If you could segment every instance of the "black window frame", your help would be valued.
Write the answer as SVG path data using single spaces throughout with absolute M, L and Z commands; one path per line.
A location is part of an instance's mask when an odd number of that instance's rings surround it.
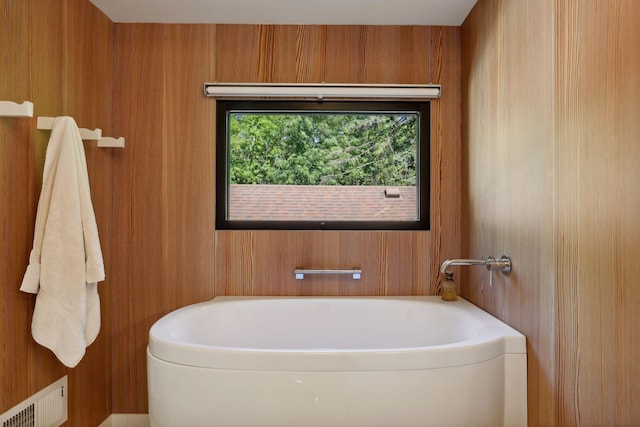
M 431 196 L 430 181 L 431 166 L 430 162 L 431 142 L 430 121 L 430 101 L 386 101 L 368 100 L 364 101 L 284 100 L 238 100 L 216 99 L 216 128 L 215 132 L 216 144 L 215 224 L 216 230 L 379 230 L 392 231 L 396 230 L 421 231 L 430 230 L 430 200 Z M 419 219 L 415 221 L 361 221 L 281 220 L 231 220 L 227 218 L 230 185 L 228 181 L 228 116 L 231 111 L 253 111 L 304 111 L 387 112 L 419 112 L 419 131 L 417 183 L 417 200 Z

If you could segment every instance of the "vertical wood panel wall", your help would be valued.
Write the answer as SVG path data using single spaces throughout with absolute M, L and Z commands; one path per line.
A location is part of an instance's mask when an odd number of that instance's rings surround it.
M 640 223 L 639 165 L 640 81 L 637 70 L 640 65 L 640 38 L 635 28 L 640 18 L 640 4 L 632 0 L 550 1 L 480 0 L 462 26 L 463 100 L 463 182 L 469 257 L 483 257 L 504 252 L 513 257 L 514 271 L 508 279 L 498 277 L 490 288 L 487 273 L 470 269 L 468 283 L 463 283 L 463 294 L 528 335 L 529 426 L 607 426 L 640 424 L 638 365 L 634 360 L 640 345 L 638 302 L 640 295 L 637 285 Z
M 640 366 L 637 361 L 640 350 L 640 288 L 638 284 L 640 273 L 640 199 L 640 42 L 638 27 L 640 20 L 640 3 L 632 0 L 557 1 L 557 124 L 558 294 L 558 425 L 598 426 L 623 426 L 640 425 Z
M 36 120 L 25 118 L 0 118 L 0 198 L 2 205 L 0 212 L 0 327 L 0 414 L 66 374 L 69 376 L 69 426 L 97 425 L 110 414 L 111 366 L 110 323 L 111 314 L 110 281 L 100 283 L 99 290 L 102 302 L 102 330 L 79 365 L 73 369 L 66 369 L 51 352 L 33 342 L 30 329 L 35 297 L 18 291 L 27 263 L 33 237 L 35 217 L 49 132 L 36 130 Z M 36 115 L 52 116 L 72 115 L 82 127 L 99 127 L 109 133 L 111 126 L 112 53 L 111 42 L 113 24 L 87 0 L 0 0 L 0 59 L 3 63 L 0 78 L 0 99 L 21 102 L 27 100 L 34 102 Z M 111 231 L 111 151 L 95 148 L 95 142 L 86 142 L 85 146 L 92 196 L 107 269 L 107 279 L 111 275 L 109 235 Z
M 114 366 L 113 413 L 146 412 L 146 349 L 149 327 L 161 316 L 179 306 L 224 295 L 420 295 L 436 293 L 437 266 L 442 258 L 457 256 L 460 250 L 459 137 L 460 121 L 460 51 L 459 28 L 434 27 L 217 25 L 115 25 L 116 64 L 114 98 L 128 100 L 115 110 L 116 133 L 127 135 L 128 148 L 114 157 L 114 223 L 123 228 L 113 237 L 116 289 L 114 327 Z M 241 82 L 436 83 L 441 83 L 443 96 L 432 108 L 432 230 L 428 232 L 351 232 L 219 231 L 214 234 L 213 221 L 215 102 L 202 96 L 202 84 L 208 81 Z M 298 265 L 328 268 L 362 266 L 364 279 L 356 283 L 346 279 L 314 277 L 301 283 L 294 280 L 292 269 Z
M 115 47 L 116 57 L 114 99 L 123 100 L 114 111 L 116 133 L 127 136 L 127 149 L 114 156 L 114 201 L 113 220 L 118 228 L 111 244 L 119 249 L 113 253 L 115 290 L 113 357 L 113 413 L 147 413 L 146 354 L 149 328 L 159 317 L 181 306 L 210 299 L 214 296 L 214 209 L 213 202 L 214 180 L 214 106 L 203 94 L 203 82 L 214 79 L 216 26 L 188 25 L 117 24 L 115 31 Z
M 512 257 L 513 271 L 509 278 L 494 273 L 491 284 L 489 272 L 481 268 L 468 268 L 460 272 L 462 295 L 527 335 L 529 426 L 552 426 L 555 407 L 555 275 L 554 183 L 553 84 L 553 0 L 522 1 L 480 0 L 462 25 L 463 145 L 463 195 L 466 230 L 466 256 L 477 259 L 506 254 Z
M 323 232 L 217 231 L 216 236 L 216 295 L 420 295 L 436 293 L 438 262 L 449 256 L 454 256 L 459 250 L 459 222 L 460 214 L 459 173 L 460 73 L 458 28 L 448 27 L 312 26 L 252 26 L 218 25 L 216 80 L 224 82 L 293 82 L 442 84 L 442 99 L 432 103 L 432 207 L 430 232 Z M 357 265 L 363 269 L 363 278 L 359 282 L 337 277 L 314 277 L 300 281 L 294 280 L 293 269 L 297 266 L 312 268 L 351 268 Z

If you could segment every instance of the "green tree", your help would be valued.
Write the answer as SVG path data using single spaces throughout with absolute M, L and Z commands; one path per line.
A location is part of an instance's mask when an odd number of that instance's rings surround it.
M 307 113 L 257 113 L 232 113 L 230 120 L 229 163 L 231 183 L 240 184 L 352 185 L 393 185 L 397 186 L 416 185 L 416 163 L 418 132 L 417 114 Z

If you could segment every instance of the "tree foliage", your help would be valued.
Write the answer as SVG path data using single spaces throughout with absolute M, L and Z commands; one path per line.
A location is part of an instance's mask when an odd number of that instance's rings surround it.
M 230 137 L 229 146 L 230 183 L 236 184 L 351 185 L 377 185 L 416 186 L 416 172 L 418 129 L 418 114 L 304 113 L 253 113 L 231 113 L 229 120 Z

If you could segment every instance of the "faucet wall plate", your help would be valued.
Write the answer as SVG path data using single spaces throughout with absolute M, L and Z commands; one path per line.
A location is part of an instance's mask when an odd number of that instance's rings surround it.
M 488 271 L 500 271 L 503 275 L 508 276 L 511 271 L 511 258 L 503 254 L 500 259 L 497 259 L 491 256 L 488 258 L 488 262 L 486 266 Z

